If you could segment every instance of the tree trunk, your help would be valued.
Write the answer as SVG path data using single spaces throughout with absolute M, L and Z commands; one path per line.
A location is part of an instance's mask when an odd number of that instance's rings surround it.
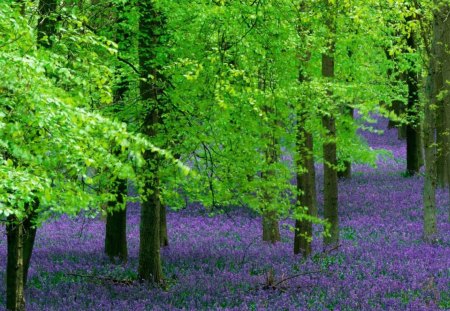
M 263 235 L 263 241 L 273 243 L 275 243 L 281 240 L 278 218 L 276 212 L 268 212 L 263 215 L 262 219 Z
M 121 262 L 126 262 L 128 256 L 127 247 L 126 224 L 127 220 L 126 216 L 127 212 L 125 199 L 127 191 L 127 181 L 122 179 L 118 179 L 116 189 L 117 201 L 108 202 L 109 208 L 113 209 L 112 211 L 108 211 L 106 221 L 105 248 L 105 252 L 112 262 L 115 262 L 116 258 Z
M 37 229 L 34 222 L 37 216 L 35 209 L 39 206 L 39 202 L 36 198 L 34 203 L 32 203 L 33 208 L 30 212 L 28 218 L 24 220 L 23 225 L 23 284 L 26 288 L 28 276 L 28 272 L 30 265 L 33 250 L 34 246 Z
M 296 137 L 297 157 L 296 165 L 297 171 L 297 206 L 306 208 L 305 215 L 317 217 L 316 193 L 315 180 L 315 171 L 313 149 L 313 135 L 305 129 L 306 120 L 308 116 L 303 103 L 299 103 L 297 113 L 297 133 Z M 311 240 L 312 242 L 312 222 L 306 218 L 296 219 L 295 223 L 294 240 L 294 254 L 302 253 L 304 258 L 309 257 L 312 251 Z M 302 68 L 300 68 L 298 82 L 303 83 L 307 81 L 307 77 Z M 304 61 L 309 62 L 311 54 L 307 51 Z M 305 6 L 301 6 L 302 11 L 306 10 Z
M 272 211 L 270 207 L 263 211 L 262 223 L 263 235 L 263 241 L 268 242 L 275 243 L 281 240 L 279 225 L 278 216 L 277 212 L 273 210 Z M 276 151 L 276 143 L 272 137 L 272 142 L 266 151 L 266 160 L 269 165 L 274 164 L 278 158 L 278 155 Z M 267 189 L 265 189 L 264 202 L 270 206 L 273 199 L 273 197 Z M 268 171 L 262 174 L 262 179 L 268 179 L 268 175 L 269 176 L 275 173 L 269 169 Z
M 447 69 L 450 65 L 450 54 L 446 48 L 450 43 L 450 20 L 447 18 L 450 13 L 450 7 L 448 4 L 442 5 L 439 0 L 434 0 L 436 7 L 434 12 L 433 33 L 429 70 L 430 70 L 428 83 L 429 99 L 425 108 L 425 118 L 423 128 L 423 137 L 425 153 L 425 176 L 423 196 L 424 212 L 424 240 L 431 241 L 437 232 L 437 217 L 436 198 L 437 176 L 437 156 L 436 143 L 439 138 L 440 132 L 438 128 L 436 132 L 436 112 L 440 113 L 444 103 L 449 100 L 449 87 L 446 81 L 450 80 L 450 77 Z M 441 92 L 446 91 L 446 93 Z
M 10 218 L 6 227 L 7 233 L 7 269 L 6 282 L 7 290 L 6 305 L 8 310 L 17 311 L 25 311 L 24 285 L 24 279 L 23 244 L 24 240 L 23 231 L 23 225 L 15 223 L 14 219 Z
M 437 212 L 436 203 L 436 158 L 435 135 L 434 136 L 435 128 L 435 112 L 429 107 L 435 102 L 435 98 L 432 94 L 432 96 L 427 104 L 425 111 L 425 119 L 423 132 L 425 153 L 425 175 L 423 195 L 424 213 L 424 236 L 425 240 L 430 240 L 438 230 L 436 225 L 437 221 L 436 216 Z
M 161 204 L 160 219 L 160 241 L 161 247 L 166 247 L 169 245 L 168 232 L 167 227 L 166 208 L 165 206 Z
M 160 213 L 161 209 L 159 195 L 159 181 L 156 176 L 157 172 L 154 170 L 148 178 L 145 184 L 145 190 L 152 192 L 150 194 L 144 195 L 141 208 L 140 235 L 139 265 L 138 269 L 139 279 L 149 281 L 155 283 L 160 283 L 163 281 L 162 268 L 160 256 Z
M 126 262 L 128 257 L 128 252 L 126 231 L 127 227 L 127 210 L 125 197 L 127 197 L 127 180 L 122 179 L 118 179 L 115 185 L 114 193 L 116 197 L 116 201 L 109 202 L 108 207 L 112 210 L 107 212 L 106 222 L 105 243 L 105 253 L 113 263 L 116 257 L 122 263 Z M 115 32 L 116 41 L 118 45 L 118 56 L 130 49 L 130 36 L 126 19 L 124 15 L 126 11 L 126 4 L 117 5 L 117 20 Z M 129 89 L 129 82 L 123 77 L 120 68 L 116 70 L 118 82 L 113 94 L 113 114 L 116 115 L 123 111 L 125 96 Z M 120 154 L 119 150 L 116 150 L 116 155 Z
M 144 134 L 151 138 L 157 135 L 156 126 L 161 123 L 159 114 L 162 109 L 163 91 L 162 85 L 164 81 L 163 77 L 160 71 L 162 65 L 156 62 L 156 56 L 157 48 L 161 46 L 161 42 L 163 34 L 163 18 L 154 6 L 154 1 L 150 0 L 138 1 L 139 10 L 141 14 L 139 22 L 139 63 L 141 72 L 140 89 L 140 94 L 142 101 L 146 108 L 146 114 L 143 126 Z M 161 214 L 160 189 L 160 185 L 158 173 L 159 159 L 159 155 L 149 150 L 144 153 L 144 158 L 146 162 L 146 171 L 144 174 L 144 187 L 141 199 L 140 244 L 138 273 L 140 279 L 156 283 L 162 283 L 163 279 L 160 252 L 160 220 Z
M 323 145 L 324 169 L 324 218 L 329 224 L 329 234 L 324 237 L 324 246 L 337 245 L 339 242 L 338 205 L 338 181 L 336 168 L 337 164 L 336 129 L 335 118 L 332 111 L 329 111 L 321 117 L 323 126 L 326 130 L 326 140 Z M 326 3 L 331 8 L 328 16 L 326 22 L 329 32 L 329 41 L 326 53 L 322 54 L 322 76 L 331 80 L 334 78 L 334 61 L 335 43 L 334 39 L 335 31 L 335 21 L 333 16 L 334 4 L 327 0 Z M 328 94 L 331 99 L 332 94 L 330 90 Z
M 408 88 L 408 99 L 407 108 L 408 122 L 406 126 L 407 163 L 406 174 L 410 176 L 416 175 L 419 171 L 420 167 L 419 162 L 419 155 L 420 151 L 418 142 L 420 138 L 419 131 L 419 113 L 418 109 L 419 95 L 419 77 L 417 72 L 415 69 L 415 63 L 411 61 L 410 63 L 410 67 L 407 72 L 406 76 L 406 80 Z M 414 51 L 416 50 L 416 46 L 414 37 L 414 33 L 411 33 L 407 39 L 407 46 Z
M 309 170 L 311 169 L 311 163 L 314 164 L 312 152 L 313 148 L 313 138 L 312 134 L 305 131 L 303 125 L 305 120 L 304 116 L 299 118 L 297 142 L 297 151 L 299 155 L 299 158 L 297 162 L 297 169 L 300 169 L 302 166 L 308 170 L 301 172 L 297 171 L 297 189 L 298 191 L 297 204 L 303 207 L 307 208 L 306 213 L 307 216 L 316 216 L 317 212 L 315 206 L 315 179 Z M 294 254 L 302 253 L 303 257 L 309 257 L 312 250 L 311 246 L 312 236 L 312 224 L 310 220 L 303 218 L 295 220 L 294 248 Z
M 339 242 L 339 232 L 338 209 L 338 181 L 336 169 L 337 162 L 336 157 L 336 144 L 335 140 L 336 136 L 335 119 L 331 116 L 323 116 L 322 120 L 324 128 L 327 129 L 327 138 L 328 142 L 324 143 L 323 147 L 324 159 L 324 217 L 330 225 L 329 236 L 324 236 L 324 245 L 337 245 Z

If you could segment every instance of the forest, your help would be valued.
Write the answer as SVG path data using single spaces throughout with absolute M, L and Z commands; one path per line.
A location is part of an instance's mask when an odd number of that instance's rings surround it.
M 450 0 L 0 0 L 0 310 L 50 310 L 450 310 Z

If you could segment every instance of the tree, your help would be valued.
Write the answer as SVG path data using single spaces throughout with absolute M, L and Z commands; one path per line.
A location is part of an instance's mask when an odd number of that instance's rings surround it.
M 425 111 L 424 129 L 423 130 L 425 154 L 425 176 L 423 196 L 424 206 L 424 239 L 430 241 L 437 232 L 437 215 L 436 198 L 437 176 L 437 147 L 443 147 L 437 144 L 439 138 L 435 136 L 436 127 L 436 114 L 448 99 L 449 97 L 448 93 L 449 87 L 446 81 L 450 81 L 450 76 L 446 69 L 450 64 L 450 54 L 448 50 L 448 46 L 450 42 L 450 22 L 447 17 L 450 12 L 450 6 L 446 3 L 439 0 L 434 1 L 433 13 L 432 42 L 429 58 L 430 59 L 428 80 L 429 98 L 426 104 Z
M 115 199 L 108 202 L 106 221 L 105 244 L 105 254 L 112 260 L 117 257 L 121 262 L 126 262 L 128 256 L 127 237 L 126 233 L 127 223 L 127 192 L 128 188 L 126 179 L 116 179 L 112 184 Z M 116 9 L 117 19 L 115 34 L 115 40 L 118 46 L 118 57 L 122 58 L 124 53 L 131 49 L 131 36 L 130 31 L 131 25 L 128 24 L 125 15 L 127 11 L 127 4 L 119 4 Z M 123 66 L 117 65 L 116 74 L 116 85 L 113 96 L 113 108 L 111 112 L 113 117 L 118 117 L 125 107 L 125 99 L 126 94 L 129 89 L 129 82 L 122 72 Z M 118 149 L 116 152 L 119 153 Z
M 138 3 L 141 14 L 139 21 L 139 62 L 141 74 L 140 89 L 140 96 L 146 108 L 146 113 L 143 126 L 144 134 L 151 138 L 157 136 L 157 128 L 160 123 L 160 114 L 163 108 L 162 104 L 163 90 L 163 79 L 161 73 L 161 65 L 157 52 L 161 44 L 164 24 L 163 17 L 158 10 L 154 1 L 146 0 Z M 160 233 L 161 211 L 160 188 L 160 180 L 158 175 L 159 155 L 151 151 L 145 151 L 144 156 L 146 163 L 146 170 L 143 177 L 141 193 L 141 212 L 140 235 L 139 265 L 138 272 L 140 279 L 156 283 L 162 283 L 163 279 L 160 252 Z
M 337 174 L 336 127 L 335 112 L 333 111 L 332 92 L 328 90 L 328 104 L 332 107 L 323 112 L 322 121 L 323 126 L 326 130 L 326 139 L 323 145 L 324 165 L 324 218 L 330 223 L 330 230 L 329 235 L 325 236 L 324 241 L 325 245 L 337 245 L 339 241 L 338 208 L 338 185 Z M 323 77 L 331 80 L 334 76 L 335 31 L 334 11 L 336 10 L 335 4 L 325 0 L 325 4 L 331 9 L 326 16 L 325 24 L 328 30 L 328 34 L 326 52 L 322 54 L 322 73 Z

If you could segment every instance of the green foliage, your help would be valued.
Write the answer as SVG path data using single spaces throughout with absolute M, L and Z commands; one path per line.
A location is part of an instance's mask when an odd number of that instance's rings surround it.
M 30 203 L 38 199 L 40 203 L 37 211 L 40 217 L 38 223 L 54 213 L 76 214 L 83 209 L 98 209 L 102 202 L 114 199 L 109 192 L 108 184 L 115 178 L 135 178 L 135 169 L 142 164 L 142 151 L 150 149 L 170 158 L 170 154 L 156 147 L 143 137 L 129 132 L 125 123 L 113 121 L 98 113 L 91 111 L 91 103 L 101 104 L 110 102 L 110 86 L 107 82 L 111 71 L 98 60 L 101 53 L 115 53 L 114 44 L 82 28 L 82 23 L 73 15 L 62 21 L 56 37 L 52 37 L 53 49 L 44 49 L 36 47 L 36 32 L 28 16 L 22 16 L 17 7 L 3 1 L 0 5 L 0 77 L 1 81 L 0 88 L 0 218 L 10 217 L 20 220 L 28 216 Z M 120 153 L 112 152 L 114 146 L 120 147 Z M 126 160 L 130 154 L 134 161 Z
M 0 67 L 0 84 L 1 218 L 14 214 L 19 219 L 26 216 L 28 204 L 36 198 L 41 202 L 40 213 L 43 219 L 54 213 L 74 214 L 115 198 L 108 193 L 115 178 L 132 178 L 149 173 L 139 169 L 143 165 L 142 152 L 148 148 L 161 154 L 163 159 L 158 173 L 162 181 L 162 201 L 173 208 L 183 208 L 187 201 L 200 202 L 213 211 L 226 206 L 245 205 L 259 212 L 275 211 L 281 215 L 289 215 L 296 189 L 291 184 L 294 170 L 297 156 L 295 149 L 297 127 L 302 126 L 314 135 L 316 161 L 322 161 L 322 144 L 328 139 L 320 118 L 331 113 L 336 116 L 339 169 L 344 161 L 374 164 L 381 151 L 374 152 L 357 134 L 357 129 L 370 130 L 371 114 L 376 112 L 402 120 L 402 116 L 394 116 L 389 107 L 392 101 L 405 96 L 406 86 L 397 78 L 408 69 L 423 73 L 421 51 L 427 49 L 427 42 L 422 34 L 428 29 L 431 17 L 429 0 L 418 7 L 411 1 L 351 1 L 333 2 L 337 11 L 332 35 L 324 24 L 327 13 L 325 1 L 304 1 L 298 4 L 286 0 L 230 1 L 153 1 L 165 26 L 153 60 L 160 70 L 161 81 L 149 76 L 164 89 L 161 121 L 151 142 L 139 135 L 149 104 L 139 100 L 138 24 L 139 16 L 137 1 L 114 0 L 107 3 L 95 1 L 61 3 L 48 18 L 55 22 L 56 32 L 42 39 L 51 44 L 51 48 L 39 48 L 36 39 L 35 3 L 25 1 L 25 11 L 11 1 L 0 3 Z M 334 53 L 336 68 L 335 79 L 324 79 L 321 73 L 321 56 L 327 49 L 329 37 L 337 43 Z M 418 50 L 407 50 L 406 39 L 414 33 L 417 37 Z M 361 116 L 357 121 L 349 117 L 345 107 L 356 109 Z M 113 99 L 113 93 L 126 84 L 126 92 L 118 99 Z M 307 113 L 305 124 L 297 124 L 296 113 Z M 297 209 L 295 217 L 302 218 L 303 209 Z M 299 81 L 300 71 L 307 79 Z M 178 159 L 175 166 L 172 154 Z

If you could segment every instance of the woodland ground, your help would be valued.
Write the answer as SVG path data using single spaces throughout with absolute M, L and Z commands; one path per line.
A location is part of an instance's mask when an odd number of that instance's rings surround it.
M 27 295 L 28 310 L 173 310 L 177 309 L 278 310 L 450 310 L 450 224 L 446 223 L 449 197 L 443 192 L 438 193 L 440 235 L 432 246 L 422 242 L 422 177 L 406 178 L 402 175 L 405 165 L 405 142 L 397 141 L 395 130 L 389 130 L 383 135 L 364 133 L 373 148 L 385 148 L 391 150 L 395 157 L 379 163 L 379 167 L 375 169 L 360 165 L 354 167 L 354 176 L 351 180 L 341 181 L 339 187 L 341 247 L 327 255 L 321 253 L 322 247 L 318 229 L 313 244 L 315 252 L 311 259 L 305 262 L 292 254 L 293 234 L 288 228 L 292 221 L 283 221 L 282 242 L 272 246 L 261 242 L 261 226 L 259 217 L 239 208 L 230 210 L 227 214 L 211 217 L 201 208 L 192 208 L 167 214 L 171 246 L 162 251 L 164 273 L 168 282 L 168 290 L 153 288 L 137 283 L 117 284 L 108 279 L 134 278 L 137 271 L 139 207 L 136 203 L 130 204 L 128 230 L 130 259 L 127 265 L 112 266 L 103 255 L 104 222 L 99 219 L 90 220 L 64 218 L 47 223 L 39 230 L 31 265 Z M 4 228 L 0 228 L 0 309 L 5 307 L 5 296 L 6 239 Z M 263 288 L 272 269 L 275 283 L 282 282 L 273 288 Z M 322 201 L 321 191 L 322 175 L 318 171 L 319 206 Z M 386 129 L 386 121 L 382 119 L 377 128 Z M 97 276 L 93 277 L 82 277 L 73 274 Z

